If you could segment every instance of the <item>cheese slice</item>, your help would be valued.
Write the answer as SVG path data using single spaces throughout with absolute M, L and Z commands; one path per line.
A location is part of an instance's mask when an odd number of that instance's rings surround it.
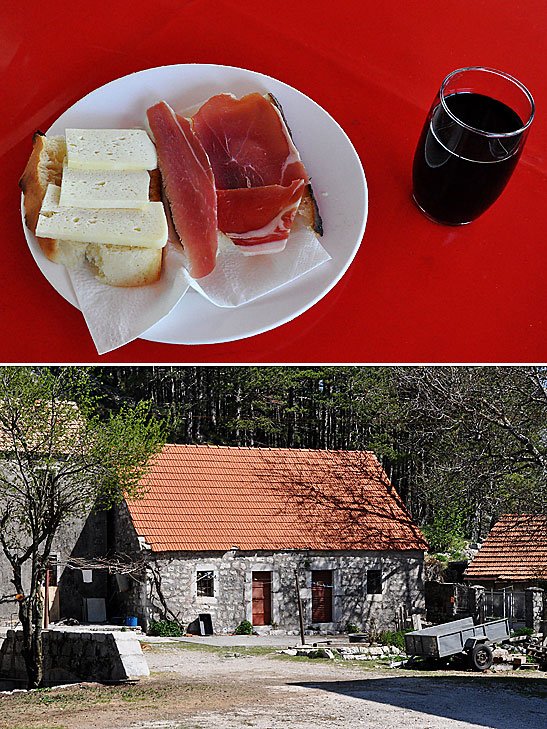
M 157 167 L 157 159 L 155 146 L 145 130 L 139 129 L 66 129 L 65 134 L 66 138 L 68 166 L 72 168 L 120 170 L 153 169 Z
M 78 242 L 96 243 L 159 249 L 164 247 L 167 241 L 167 222 L 162 202 L 150 202 L 142 209 L 124 209 L 59 207 L 61 187 L 50 184 L 47 189 L 39 216 L 36 231 L 37 237 L 68 240 Z
M 142 208 L 149 202 L 149 194 L 150 176 L 147 170 L 83 170 L 68 167 L 65 161 L 63 172 L 59 205 L 63 207 L 106 208 Z

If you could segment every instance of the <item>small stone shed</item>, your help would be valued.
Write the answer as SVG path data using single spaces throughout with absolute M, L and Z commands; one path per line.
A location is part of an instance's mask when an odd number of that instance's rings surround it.
M 203 614 L 210 614 L 215 633 L 232 632 L 245 619 L 256 627 L 270 625 L 286 631 L 299 630 L 297 582 L 302 603 L 304 626 L 326 633 L 345 631 L 350 623 L 361 630 L 395 628 L 396 615 L 403 605 L 408 615 L 424 611 L 423 580 L 425 540 L 372 452 L 250 448 L 217 446 L 167 445 L 152 466 L 142 499 L 128 502 L 118 510 L 115 529 L 116 547 L 127 554 L 145 557 L 150 567 L 118 595 L 119 611 L 135 616 L 145 629 L 154 620 L 175 615 L 187 625 Z

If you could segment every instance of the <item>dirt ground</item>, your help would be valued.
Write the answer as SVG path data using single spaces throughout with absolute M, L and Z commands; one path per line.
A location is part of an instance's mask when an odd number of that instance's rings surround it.
M 364 662 L 335 661 L 278 656 L 268 648 L 214 647 L 164 643 L 143 646 L 152 677 L 132 684 L 109 686 L 87 684 L 0 696 L 0 726 L 4 729 L 244 729 L 310 729 L 358 727 L 362 729 L 448 729 L 541 729 L 547 726 L 547 673 L 478 674 L 460 671 L 429 672 L 389 668 Z

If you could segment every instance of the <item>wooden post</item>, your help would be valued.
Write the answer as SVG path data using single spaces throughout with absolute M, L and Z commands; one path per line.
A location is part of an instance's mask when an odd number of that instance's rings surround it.
M 301 640 L 301 644 L 305 646 L 304 624 L 303 620 L 303 616 L 302 603 L 300 593 L 298 575 L 298 571 L 299 570 L 295 569 L 295 578 L 296 588 L 298 607 L 300 628 Z
M 45 580 L 44 599 L 44 629 L 48 629 L 49 625 L 49 586 L 50 572 L 49 567 L 46 570 Z

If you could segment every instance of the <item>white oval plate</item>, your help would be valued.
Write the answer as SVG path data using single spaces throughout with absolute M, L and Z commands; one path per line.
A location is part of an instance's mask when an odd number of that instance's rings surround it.
M 323 221 L 324 235 L 320 240 L 332 259 L 296 280 L 256 300 L 232 309 L 217 307 L 193 290 L 189 290 L 170 313 L 140 337 L 150 341 L 178 344 L 203 344 L 227 342 L 244 338 L 270 330 L 293 319 L 311 307 L 335 286 L 351 263 L 362 240 L 368 212 L 367 184 L 360 160 L 350 140 L 334 119 L 310 98 L 284 83 L 263 74 L 239 68 L 209 64 L 181 64 L 144 70 L 113 81 L 95 90 L 77 102 L 60 116 L 47 131 L 47 135 L 63 135 L 66 128 L 119 128 L 144 127 L 146 108 L 163 98 L 174 108 L 182 110 L 204 101 L 215 93 L 230 92 L 238 96 L 252 92 L 273 93 L 282 106 L 296 145 L 310 177 Z M 30 250 L 41 271 L 57 292 L 78 309 L 78 304 L 69 278 L 64 267 L 50 262 L 43 254 L 33 234 L 23 225 Z

